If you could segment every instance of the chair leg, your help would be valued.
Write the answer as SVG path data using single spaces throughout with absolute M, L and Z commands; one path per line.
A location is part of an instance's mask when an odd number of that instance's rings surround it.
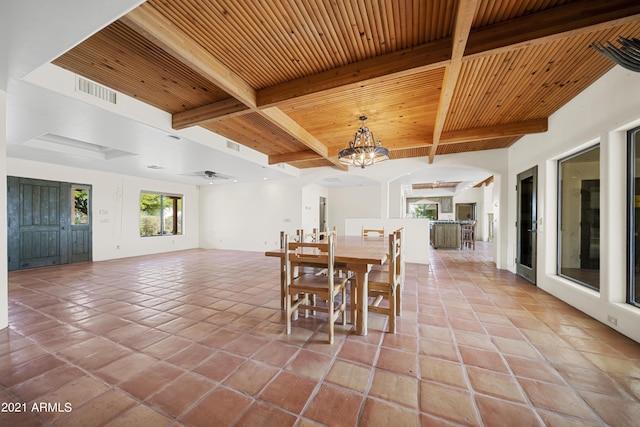
M 392 288 L 389 293 L 389 332 L 395 334 L 396 332 L 396 298 L 395 293 Z
M 281 295 L 280 299 L 281 305 L 281 309 L 284 310 L 285 308 L 285 299 L 286 297 L 285 292 L 286 280 L 285 261 L 283 257 L 281 264 L 281 270 L 280 285 Z
M 350 320 L 352 325 L 355 325 L 357 320 L 357 288 L 356 284 L 352 281 L 350 283 Z
M 293 313 L 292 312 L 292 306 L 291 296 L 287 293 L 285 296 L 286 301 L 285 301 L 286 323 L 286 334 L 289 335 L 291 334 L 291 323 L 292 319 L 291 318 Z
M 335 317 L 334 309 L 334 305 L 332 301 L 333 300 L 328 300 L 328 311 L 329 333 L 329 344 L 333 344 L 334 338 L 334 320 L 335 322 L 334 315 Z
M 342 319 L 342 325 L 345 326 L 346 324 L 346 284 L 345 284 L 342 289 L 342 299 L 341 303 Z
M 399 317 L 403 316 L 402 315 L 402 286 L 403 285 L 399 284 L 396 289 L 396 295 L 395 293 L 396 303 L 396 315 Z

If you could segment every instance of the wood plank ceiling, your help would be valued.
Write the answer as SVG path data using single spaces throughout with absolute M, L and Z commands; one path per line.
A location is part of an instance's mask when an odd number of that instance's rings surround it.
M 422 156 L 431 163 L 437 155 L 508 147 L 526 134 L 545 132 L 548 117 L 609 70 L 614 64 L 588 46 L 592 43 L 624 37 L 640 37 L 640 3 L 636 0 L 449 0 L 267 0 L 263 1 L 201 0 L 150 0 L 53 61 L 57 65 L 173 114 L 173 128 L 200 126 L 269 156 L 269 163 L 285 162 L 299 168 L 330 166 L 344 169 L 336 155 L 352 139 L 362 114 L 369 117 L 367 125 L 389 150 L 391 159 Z

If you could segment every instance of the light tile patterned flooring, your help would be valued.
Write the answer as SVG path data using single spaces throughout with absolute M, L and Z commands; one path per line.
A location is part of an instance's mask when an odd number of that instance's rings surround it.
M 0 425 L 125 426 L 206 425 L 312 426 L 317 425 L 373 426 L 454 425 L 516 426 L 635 426 L 640 424 L 640 345 L 608 328 L 508 272 L 496 270 L 488 258 L 489 245 L 480 243 L 475 251 L 432 251 L 431 266 L 408 264 L 402 318 L 396 335 L 386 334 L 386 318 L 371 314 L 368 337 L 354 335 L 350 326 L 338 327 L 336 343 L 327 345 L 324 321 L 311 318 L 297 320 L 290 336 L 284 334 L 283 316 L 279 308 L 278 260 L 255 253 L 199 250 L 9 273 L 10 327 L 0 332 Z M 5 411 L 26 408 L 22 413 Z

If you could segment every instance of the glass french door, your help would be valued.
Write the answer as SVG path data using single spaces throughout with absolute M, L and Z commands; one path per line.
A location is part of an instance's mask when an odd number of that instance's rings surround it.
M 516 273 L 533 284 L 536 283 L 537 236 L 537 166 L 518 174 L 517 179 L 518 206 L 517 209 L 517 242 Z

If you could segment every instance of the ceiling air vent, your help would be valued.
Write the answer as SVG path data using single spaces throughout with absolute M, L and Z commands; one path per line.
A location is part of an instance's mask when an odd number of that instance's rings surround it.
M 76 90 L 87 94 L 113 104 L 116 104 L 116 92 L 106 87 L 91 81 L 78 76 L 77 79 Z
M 239 144 L 229 140 L 227 140 L 227 148 L 239 152 L 240 150 L 240 146 Z

